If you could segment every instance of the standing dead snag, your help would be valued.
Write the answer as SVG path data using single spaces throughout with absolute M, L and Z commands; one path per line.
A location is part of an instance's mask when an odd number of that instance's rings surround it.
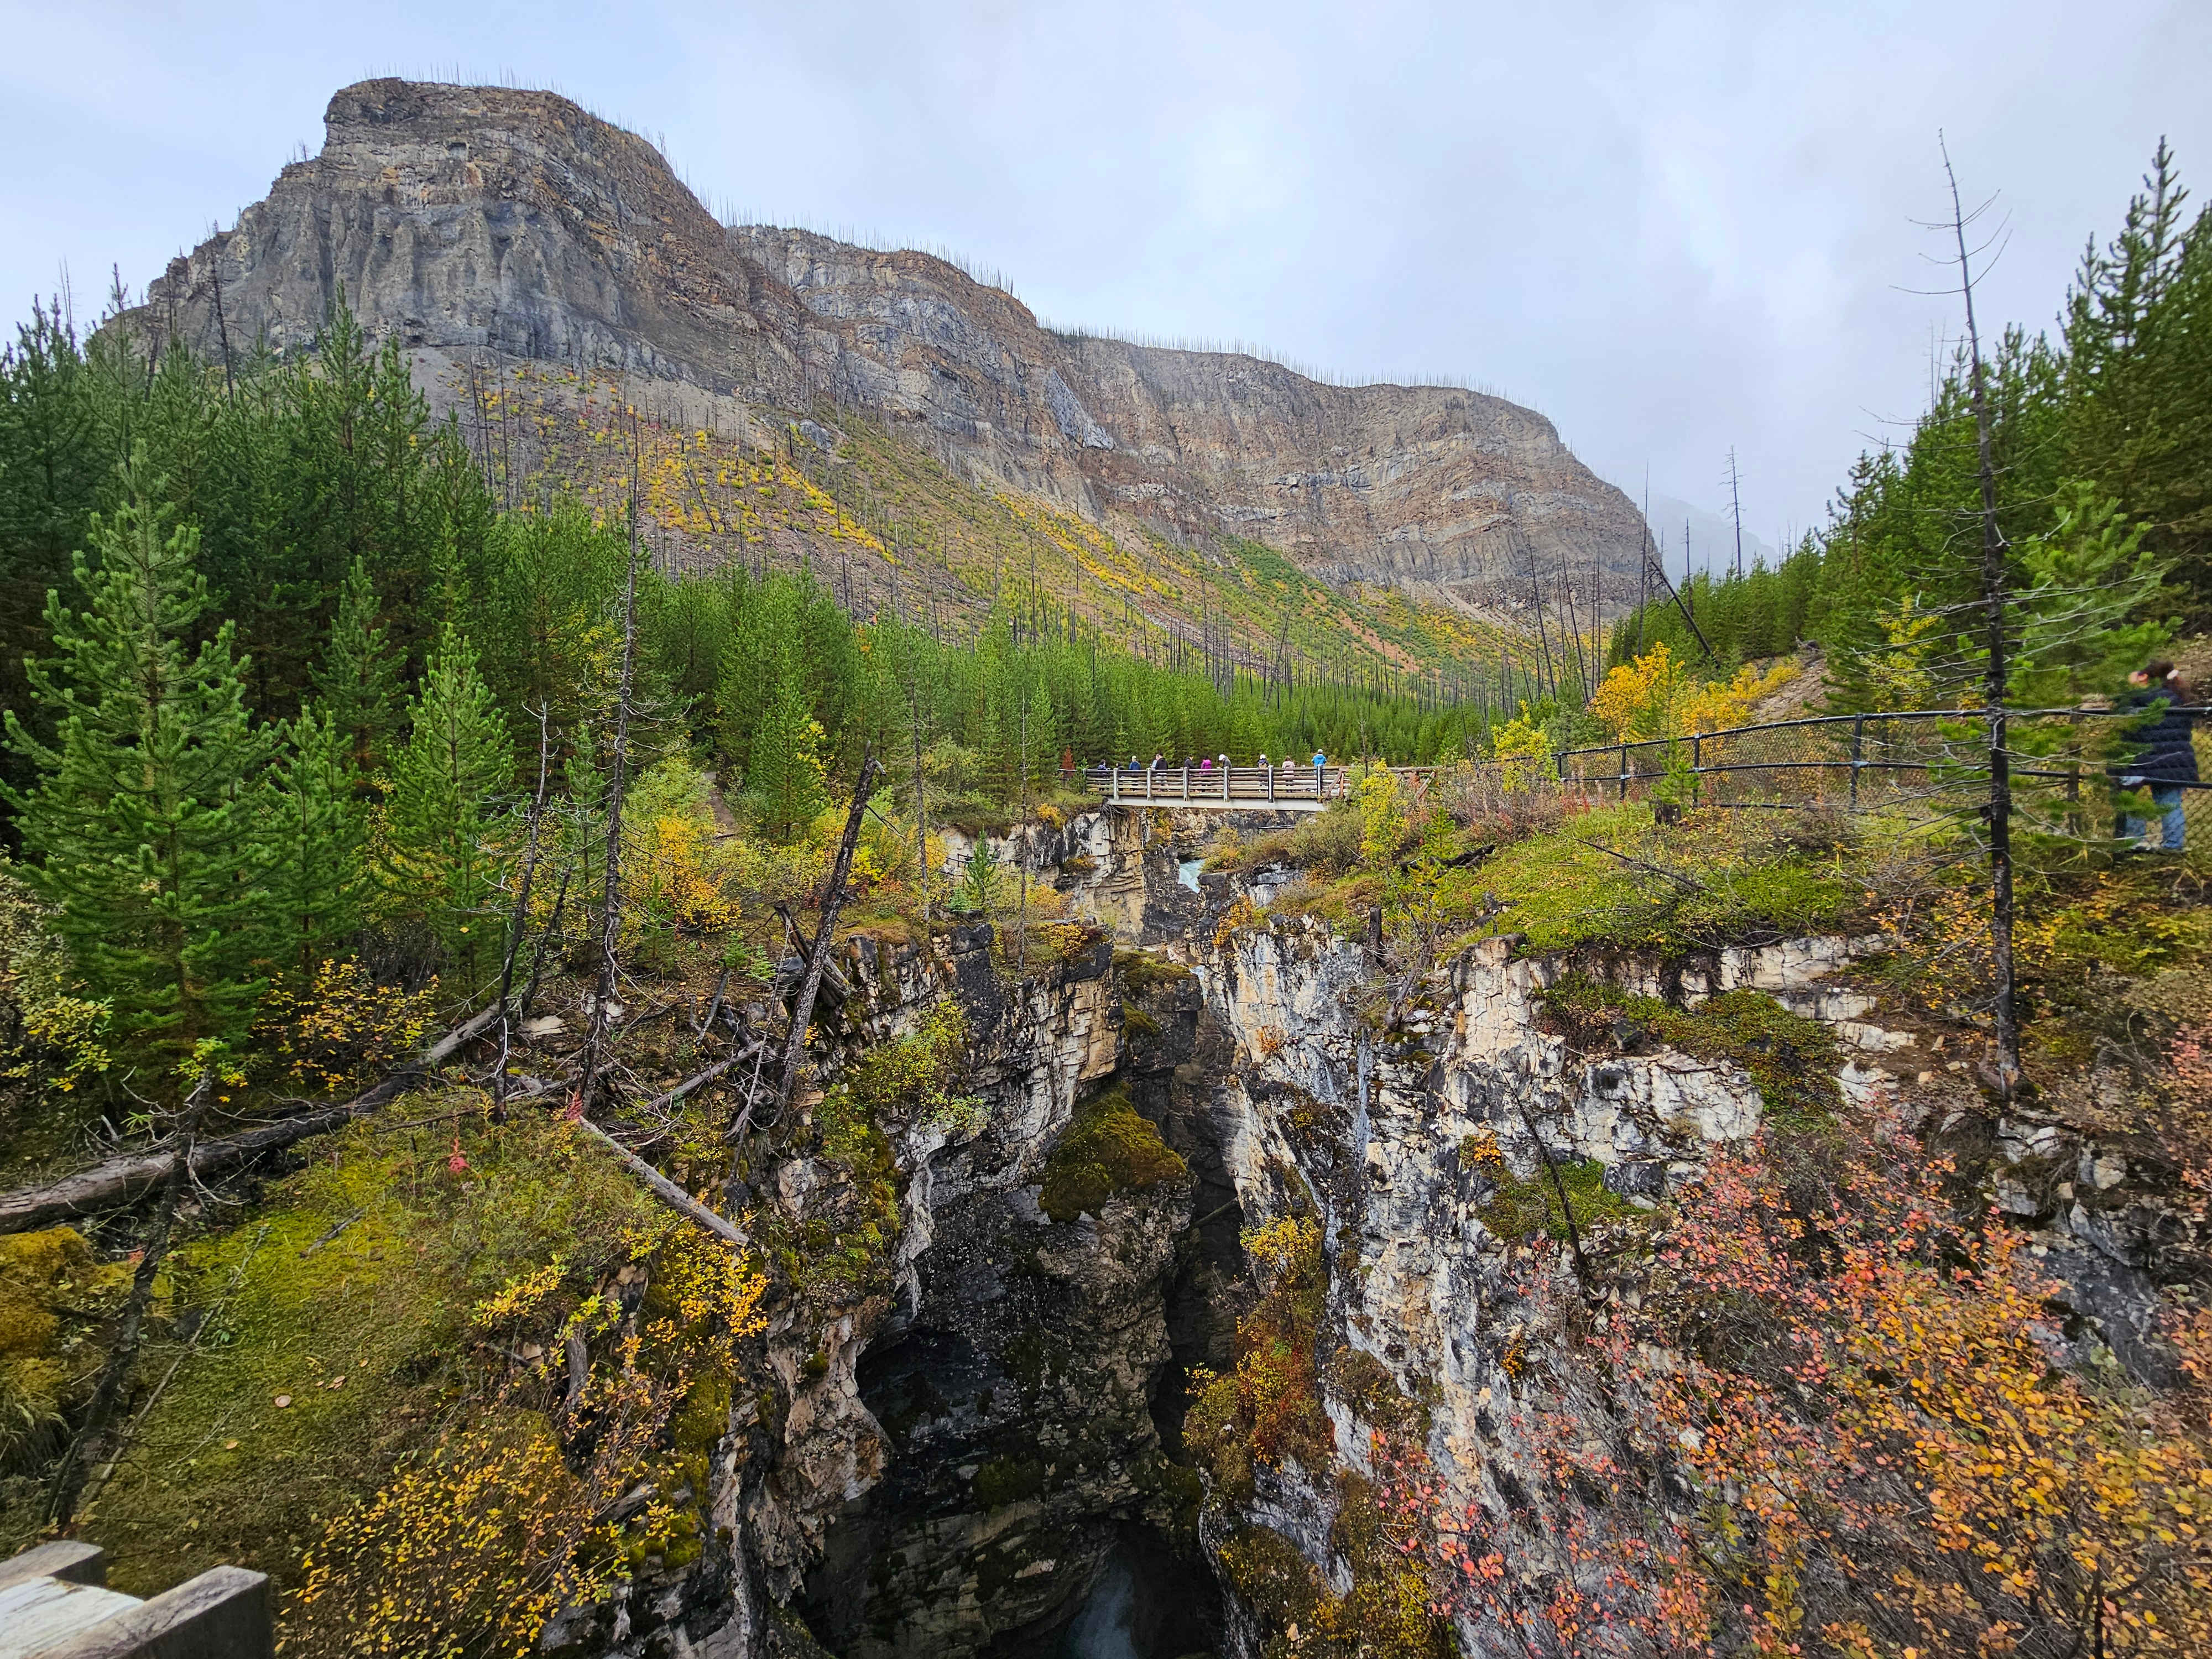
M 632 449 L 633 475 L 629 508 L 629 545 L 624 600 L 623 643 L 609 781 L 600 975 L 579 1085 L 579 1099 L 589 1109 L 604 1056 L 609 1009 L 617 991 L 619 968 L 617 957 L 621 914 L 620 857 L 628 734 L 635 661 L 636 578 L 639 550 L 639 498 L 641 489 L 639 445 L 634 422 Z
M 807 956 L 805 975 L 795 991 L 783 1052 L 776 1101 L 778 1113 L 789 1104 L 804 1058 L 806 1031 L 824 974 L 858 841 L 868 805 L 871 785 L 878 766 L 872 745 L 865 754 L 837 853 L 823 897 L 817 932 Z M 742 1146 L 757 1097 L 750 1095 L 732 1133 L 733 1181 L 737 1149 Z
M 2013 947 L 2014 882 L 2009 835 L 2012 805 L 2008 742 L 2007 552 L 1998 519 L 1992 448 L 1992 425 L 1973 301 L 1974 278 L 1964 233 L 1968 216 L 1964 214 L 1954 168 L 1938 135 L 1954 213 L 1948 227 L 1955 240 L 1970 356 L 1972 405 L 1976 430 L 1985 641 L 1984 715 L 1989 773 L 1988 822 L 1991 884 L 1991 954 L 1996 981 L 1994 1017 L 1998 1094 L 2009 1102 L 2018 1088 L 2021 1074 Z
M 514 1021 L 510 1010 L 517 958 L 528 918 L 528 905 L 539 848 L 539 836 L 546 795 L 550 756 L 550 735 L 547 708 L 542 704 L 537 714 L 540 730 L 537 785 L 528 813 L 526 852 L 519 877 L 515 902 L 502 961 L 498 1006 L 500 1012 L 500 1054 L 493 1084 L 495 1118 L 503 1112 Z
M 82 1426 L 70 1445 L 57 1472 L 50 1503 L 49 1518 L 57 1528 L 67 1528 L 98 1443 L 124 1397 L 137 1357 L 144 1317 L 152 1300 L 155 1279 L 167 1253 L 177 1212 L 191 1166 L 198 1132 L 217 1076 L 215 1064 L 207 1064 L 180 1110 L 177 1138 L 152 1227 L 137 1262 L 112 1354 L 101 1372 Z

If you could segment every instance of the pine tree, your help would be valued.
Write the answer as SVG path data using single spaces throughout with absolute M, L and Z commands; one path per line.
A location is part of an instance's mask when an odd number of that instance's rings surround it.
M 787 842 L 801 831 L 827 805 L 825 771 L 820 757 L 822 727 L 814 719 L 799 675 L 787 672 L 776 688 L 751 738 L 752 765 L 746 775 L 745 785 L 769 832 L 778 840 Z
M 310 705 L 282 729 L 279 756 L 270 779 L 267 827 L 271 956 L 288 969 L 297 969 L 305 985 L 319 963 L 356 930 L 361 920 L 365 848 L 364 808 L 356 796 L 345 731 L 335 718 Z
M 142 446 L 124 469 L 125 501 L 112 516 L 94 515 L 89 538 L 96 560 L 80 549 L 73 566 L 87 608 L 72 613 L 50 592 L 46 620 L 58 655 L 27 666 L 32 690 L 56 714 L 53 744 L 39 744 L 9 710 L 9 743 L 38 773 L 33 788 L 10 793 L 27 849 L 41 860 L 26 877 L 59 911 L 57 926 L 96 995 L 110 1000 L 123 1042 L 149 1060 L 187 1054 L 202 1039 L 234 1039 L 243 1030 L 260 988 L 250 963 L 267 901 L 254 860 L 260 798 L 253 781 L 264 744 L 250 721 L 228 622 L 189 657 L 185 644 L 208 605 L 206 586 L 197 568 L 198 532 L 184 525 L 170 530 Z
M 327 719 L 337 730 L 347 765 L 357 780 L 365 781 L 381 767 L 399 704 L 399 670 L 378 621 L 379 600 L 364 558 L 356 556 L 344 580 L 323 661 L 313 675 Z
M 497 954 L 493 905 L 505 865 L 504 833 L 497 809 L 498 795 L 513 781 L 513 744 L 465 636 L 448 627 L 435 646 L 419 695 L 410 704 L 410 736 L 392 757 L 380 880 L 396 914 L 423 921 L 471 988 Z

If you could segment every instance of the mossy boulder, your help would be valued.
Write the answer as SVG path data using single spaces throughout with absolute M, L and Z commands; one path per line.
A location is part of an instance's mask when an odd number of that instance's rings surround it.
M 1071 1125 L 1047 1161 L 1039 1206 L 1056 1222 L 1070 1222 L 1081 1213 L 1098 1213 L 1110 1198 L 1119 1193 L 1146 1190 L 1189 1179 L 1185 1162 L 1163 1142 L 1156 1127 L 1135 1111 L 1124 1091 L 1115 1087 L 1079 1109 Z

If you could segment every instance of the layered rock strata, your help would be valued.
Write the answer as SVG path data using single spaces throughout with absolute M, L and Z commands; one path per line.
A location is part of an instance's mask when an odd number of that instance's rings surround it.
M 137 325 L 215 356 L 263 341 L 283 351 L 310 343 L 341 292 L 377 342 L 389 337 L 434 362 L 464 352 L 562 362 L 802 412 L 825 397 L 918 429 L 979 480 L 1182 536 L 1239 535 L 1267 541 L 1328 580 L 1389 584 L 1414 595 L 1493 609 L 1540 579 L 1626 594 L 1644 546 L 1642 521 L 1625 495 L 1588 472 L 1541 415 L 1494 397 L 1447 386 L 1327 386 L 1248 354 L 1174 350 L 1048 330 L 1017 299 L 930 255 L 859 248 L 804 231 L 717 223 L 649 143 L 549 93 L 375 80 L 343 88 L 330 101 L 321 154 L 284 167 L 267 196 L 154 282 Z

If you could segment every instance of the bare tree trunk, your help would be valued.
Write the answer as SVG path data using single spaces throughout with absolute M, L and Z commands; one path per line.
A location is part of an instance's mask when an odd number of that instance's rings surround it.
M 1738 468 L 1735 452 L 1732 446 L 1728 456 L 1730 471 L 1731 503 L 1735 538 L 1735 577 L 1741 581 L 1743 576 L 1742 538 Z
M 49 1506 L 49 1519 L 57 1528 L 67 1528 L 95 1449 L 123 1399 L 137 1356 L 145 1315 L 151 1303 L 156 1275 L 168 1251 L 179 1204 L 191 1165 L 193 1148 L 207 1102 L 216 1079 L 211 1065 L 204 1068 L 180 1110 L 177 1139 L 152 1227 L 137 1262 L 112 1351 L 95 1387 L 84 1421 L 71 1442 L 57 1472 Z
M 1992 881 L 1991 951 L 1997 983 L 1994 1016 L 1997 1051 L 1996 1070 L 2000 1097 L 2009 1103 L 2020 1085 L 2021 1063 L 2013 946 L 2014 878 L 2009 837 L 2011 803 L 2006 707 L 2008 676 L 2006 630 L 2007 573 L 2006 551 L 1997 515 L 1992 447 L 1992 424 L 1973 301 L 1973 276 L 1963 231 L 1966 221 L 1947 147 L 1942 149 L 1954 211 L 1950 227 L 1955 238 L 1970 352 L 1972 402 L 1976 423 L 1986 659 L 1984 686 L 1986 740 L 1989 770 L 1989 853 Z
M 419 1056 L 351 1100 L 220 1139 L 198 1142 L 189 1152 L 189 1175 L 198 1178 L 241 1165 L 254 1158 L 331 1130 L 403 1093 L 493 1025 L 499 1010 L 487 1007 L 442 1036 Z M 170 1152 L 156 1151 L 119 1157 L 54 1182 L 0 1194 L 0 1234 L 27 1231 L 130 1203 L 166 1182 L 173 1164 Z
M 519 878 L 514 908 L 502 963 L 498 1006 L 500 1020 L 500 1054 L 494 1079 L 495 1117 L 503 1110 L 507 1084 L 507 1071 L 512 1047 L 513 1016 L 510 1008 L 517 957 L 527 921 L 528 904 L 538 854 L 540 829 L 547 787 L 550 757 L 550 735 L 547 708 L 542 704 L 538 715 L 540 730 L 538 780 L 528 816 L 525 855 Z
M 579 1100 L 589 1109 L 604 1057 L 609 1006 L 617 994 L 619 970 L 618 952 L 621 912 L 620 858 L 623 794 L 626 782 L 628 729 L 635 661 L 635 601 L 639 546 L 640 438 L 634 418 L 632 450 L 633 476 L 629 514 L 629 539 L 622 652 L 611 769 L 609 775 L 600 975 L 579 1087 Z
M 804 976 L 796 990 L 785 1043 L 776 1098 L 779 1113 L 789 1104 L 804 1059 L 806 1030 L 825 971 L 859 836 L 867 810 L 870 789 L 878 765 L 872 747 L 865 755 L 838 850 L 824 892 L 816 935 L 809 951 Z M 733 1146 L 741 1146 L 752 1113 L 753 1103 L 750 1098 L 732 1135 Z
M 909 636 L 906 651 L 910 714 L 910 731 L 915 784 L 915 807 L 917 842 L 918 887 L 924 943 L 927 942 L 930 921 L 929 870 L 927 846 L 922 713 L 914 642 Z

